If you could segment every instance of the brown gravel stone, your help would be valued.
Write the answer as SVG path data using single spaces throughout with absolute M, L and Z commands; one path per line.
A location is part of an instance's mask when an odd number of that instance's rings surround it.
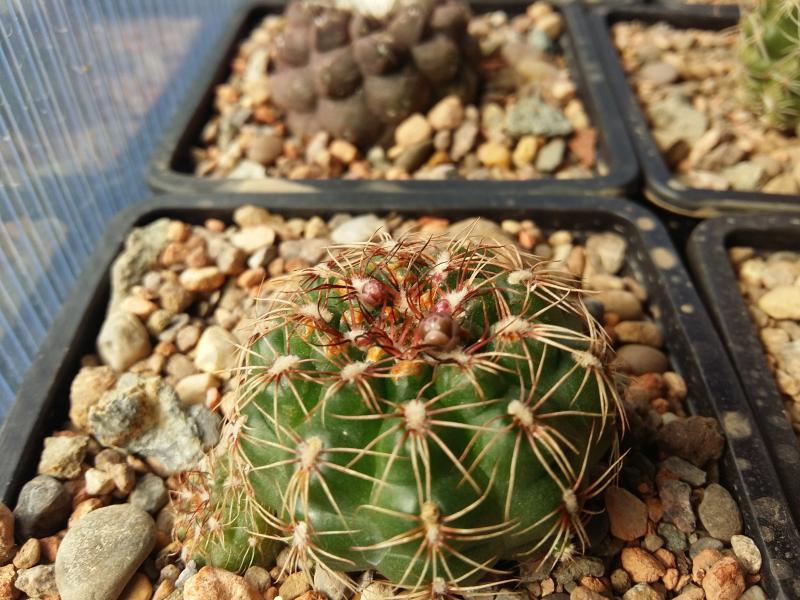
M 225 275 L 220 271 L 218 267 L 210 266 L 211 267 L 190 268 L 183 271 L 180 276 L 180 284 L 187 290 L 191 292 L 202 292 L 206 293 L 217 289 L 222 286 L 225 280 Z
M 723 557 L 708 569 L 702 581 L 702 586 L 708 600 L 737 600 L 745 589 L 745 583 L 743 573 L 741 567 L 735 559 L 731 557 Z
M 611 486 L 606 492 L 605 499 L 612 534 L 617 538 L 627 541 L 632 541 L 646 534 L 647 526 L 647 507 L 642 501 L 625 489 Z
M 16 571 L 14 565 L 7 565 L 0 568 L 0 600 L 15 600 L 19 597 L 19 592 L 14 585 L 16 578 Z
M 623 567 L 630 575 L 633 581 L 638 583 L 642 582 L 647 583 L 651 583 L 657 581 L 665 574 L 666 570 L 663 564 L 655 557 L 644 549 L 635 547 L 630 547 L 622 549 L 621 558 L 621 562 Z
M 262 600 L 261 595 L 248 585 L 243 578 L 230 572 L 220 569 L 208 567 L 203 567 L 197 574 L 189 578 L 184 585 L 183 600 Z
M 714 418 L 700 416 L 693 416 L 685 418 L 673 420 L 662 427 L 657 434 L 657 440 L 660 447 L 664 452 L 681 457 L 700 467 L 712 460 L 720 457 L 724 448 L 725 440 L 720 427 Z
M 0 565 L 6 564 L 13 556 L 15 542 L 14 539 L 14 517 L 12 512 L 4 503 L 0 502 Z
M 310 585 L 306 574 L 302 572 L 296 572 L 289 575 L 280 586 L 279 590 L 282 600 L 294 600 L 310 590 Z
M 30 538 L 21 546 L 14 557 L 13 564 L 17 569 L 26 569 L 31 568 L 38 564 L 41 556 L 41 548 L 39 540 L 35 538 Z

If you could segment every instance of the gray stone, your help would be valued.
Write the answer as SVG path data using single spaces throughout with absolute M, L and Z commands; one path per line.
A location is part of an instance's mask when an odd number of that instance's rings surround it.
M 22 487 L 14 512 L 17 539 L 21 542 L 33 537 L 40 538 L 49 536 L 57 532 L 65 526 L 71 510 L 71 499 L 69 494 L 58 480 L 49 476 L 37 476 Z
M 554 570 L 553 575 L 557 582 L 564 585 L 570 582 L 578 581 L 584 576 L 601 577 L 604 575 L 605 571 L 602 561 L 595 558 L 583 557 L 571 562 L 562 563 Z
M 313 579 L 313 588 L 317 591 L 324 593 L 330 600 L 344 600 L 347 596 L 347 588 L 346 586 L 347 578 L 345 574 L 340 572 L 332 572 L 327 569 L 317 567 L 315 571 Z
M 89 513 L 69 529 L 58 550 L 55 565 L 55 575 L 61 600 L 116 600 L 130 579 L 155 546 L 155 525 L 152 518 L 145 512 L 129 504 L 121 504 L 98 509 Z
M 510 107 L 506 113 L 505 130 L 510 136 L 517 139 L 526 135 L 545 137 L 566 136 L 573 132 L 572 124 L 557 107 L 551 106 L 538 97 L 530 96 L 519 100 Z
M 149 460 L 151 465 L 162 474 L 169 474 L 193 468 L 204 454 L 196 423 L 183 411 L 180 400 L 174 389 L 158 377 L 148 377 L 132 374 L 124 374 L 115 388 L 104 395 L 100 402 L 91 409 L 89 415 L 89 430 L 103 445 L 124 448 L 130 452 L 140 454 Z
M 283 148 L 283 139 L 271 133 L 264 133 L 255 137 L 252 141 L 247 151 L 247 155 L 249 159 L 261 165 L 269 166 L 273 164 L 278 157 L 282 154 Z
M 97 339 L 97 349 L 102 361 L 116 371 L 124 371 L 139 360 L 149 355 L 151 347 L 148 331 L 144 324 L 135 316 L 122 310 L 117 310 L 108 314 L 102 326 Z
M 535 166 L 538 171 L 545 173 L 549 173 L 554 171 L 560 166 L 563 161 L 566 148 L 566 144 L 562 138 L 555 138 L 543 146 L 537 153 L 535 161 Z
M 659 350 L 655 348 L 641 344 L 626 344 L 618 349 L 614 361 L 614 363 L 621 372 L 628 373 L 632 375 L 642 375 L 648 373 L 664 373 L 669 367 L 669 363 L 665 354 Z
M 690 558 L 694 559 L 701 552 L 706 549 L 723 550 L 724 544 L 719 540 L 712 537 L 703 537 L 691 544 L 689 551 Z
M 327 248 L 331 245 L 331 241 L 326 238 L 312 238 L 314 239 L 292 240 L 287 240 L 280 243 L 279 250 L 279 255 L 283 258 L 287 260 L 295 258 L 300 258 L 313 265 L 323 260 L 326 255 Z
M 31 568 L 18 570 L 15 587 L 31 598 L 36 598 L 51 597 L 58 594 L 55 578 L 55 565 L 39 565 Z
M 585 248 L 587 263 L 592 265 L 594 273 L 604 273 L 613 275 L 619 272 L 624 262 L 627 247 L 627 243 L 623 237 L 615 233 L 608 232 L 604 233 L 589 235 L 585 244 Z
M 422 166 L 428 159 L 434 151 L 433 142 L 429 140 L 414 144 L 404 149 L 394 162 L 395 166 L 407 172 L 405 173 L 412 173 Z
M 627 591 L 622 595 L 623 600 L 663 600 L 662 595 L 655 589 L 646 583 L 638 583 Z
M 498 225 L 494 222 L 487 219 L 482 219 L 468 218 L 451 224 L 448 228 L 448 236 L 454 239 L 461 239 L 467 237 L 482 239 L 487 242 L 513 243 L 508 234 Z
M 655 129 L 654 135 L 661 148 L 667 149 L 673 146 L 678 141 L 684 142 L 691 147 L 708 129 L 708 117 L 703 113 L 693 108 L 683 97 L 672 95 L 656 103 L 652 104 L 649 108 L 649 115 Z
M 671 480 L 668 479 L 661 482 L 659 488 L 659 496 L 661 500 L 664 513 L 664 520 L 675 525 L 681 531 L 686 534 L 693 532 L 697 523 L 691 505 L 691 489 L 689 485 L 681 481 Z
M 331 236 L 332 241 L 338 244 L 347 244 L 365 242 L 372 238 L 378 230 L 385 232 L 386 222 L 373 214 L 368 214 L 352 218 L 338 226 L 332 231 Z
M 212 411 L 202 404 L 196 404 L 188 407 L 187 412 L 191 418 L 195 421 L 204 450 L 208 450 L 217 445 L 220 437 L 221 419 L 218 413 Z
M 51 476 L 62 479 L 73 479 L 80 475 L 81 464 L 84 458 L 89 441 L 89 437 L 82 435 L 71 436 L 67 435 L 60 435 L 44 439 L 44 447 L 38 467 L 38 474 Z
M 661 467 L 678 476 L 683 481 L 695 487 L 703 486 L 706 482 L 707 476 L 706 472 L 693 465 L 687 461 L 675 456 L 670 456 L 661 463 Z
M 712 459 L 718 459 L 721 455 L 725 445 L 725 439 L 716 420 L 710 417 L 696 416 L 676 419 L 664 425 L 658 432 L 657 441 L 660 449 L 667 454 L 676 455 L 689 461 L 698 466 L 702 466 Z
M 657 85 L 665 85 L 673 82 L 678 79 L 679 73 L 675 67 L 665 62 L 659 61 L 646 64 L 638 71 L 638 77 L 650 83 Z
M 763 589 L 758 585 L 753 585 L 744 592 L 739 598 L 739 600 L 767 600 L 767 596 Z
M 748 161 L 744 161 L 723 170 L 722 174 L 734 190 L 743 191 L 753 191 L 757 190 L 764 176 L 764 170 L 762 166 Z
M 685 534 L 679 530 L 676 526 L 670 523 L 662 523 L 664 522 L 658 524 L 658 533 L 665 541 L 667 549 L 674 553 L 685 551 L 687 547 L 687 542 Z
M 748 574 L 756 574 L 760 572 L 762 564 L 762 557 L 760 551 L 753 540 L 749 537 L 742 535 L 733 535 L 731 538 L 731 545 L 734 553 L 737 559 Z
M 168 493 L 164 482 L 162 478 L 152 473 L 146 473 L 139 479 L 129 497 L 129 502 L 133 505 L 149 513 L 156 513 L 168 502 Z
M 698 513 L 701 523 L 711 536 L 728 543 L 732 536 L 742 532 L 742 521 L 739 509 L 728 491 L 720 485 L 713 483 L 706 488 L 703 498 L 698 507 Z
M 471 121 L 466 121 L 454 132 L 452 145 L 450 151 L 451 158 L 455 161 L 459 161 L 471 151 L 475 144 L 479 131 L 478 125 Z
M 140 284 L 145 274 L 149 271 L 157 268 L 159 256 L 168 243 L 167 236 L 170 221 L 166 217 L 155 221 L 143 227 L 135 228 L 127 237 L 124 250 L 113 263 L 111 271 L 111 296 L 107 313 L 112 313 L 123 299 L 128 296 L 133 286 Z

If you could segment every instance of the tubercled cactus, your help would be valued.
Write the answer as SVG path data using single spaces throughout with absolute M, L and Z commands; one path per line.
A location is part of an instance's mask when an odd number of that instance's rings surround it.
M 754 4 L 754 8 L 742 16 L 738 49 L 743 68 L 745 87 L 751 98 L 770 124 L 779 128 L 789 129 L 800 125 L 800 0 L 762 0 Z
M 289 548 L 288 567 L 321 568 L 342 573 L 374 569 L 399 588 L 438 596 L 476 587 L 484 577 L 511 577 L 498 563 L 504 559 L 561 555 L 587 542 L 586 524 L 591 502 L 616 475 L 618 436 L 624 420 L 608 368 L 610 348 L 601 326 L 591 317 L 571 279 L 515 249 L 467 237 L 461 240 L 408 238 L 396 242 L 388 238 L 331 250 L 331 259 L 285 281 L 291 290 L 277 297 L 242 354 L 237 405 L 224 430 L 222 443 L 208 460 L 208 480 L 181 494 L 189 519 L 180 521 L 189 553 L 205 561 L 239 570 L 274 553 L 282 543 Z
M 430 108 L 436 101 L 450 94 L 457 94 L 465 101 L 472 99 L 477 87 L 477 42 L 466 32 L 471 13 L 464 0 L 431 0 L 364 2 L 350 2 L 327 0 L 294 0 L 286 7 L 284 28 L 273 44 L 272 96 L 275 104 L 285 112 L 288 128 L 299 137 L 323 131 L 363 146 L 373 143 L 412 113 Z

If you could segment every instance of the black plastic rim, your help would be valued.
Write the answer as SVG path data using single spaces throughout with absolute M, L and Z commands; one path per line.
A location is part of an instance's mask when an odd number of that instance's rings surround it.
M 721 30 L 737 25 L 740 11 L 736 5 L 682 5 L 671 3 L 667 5 L 618 4 L 599 6 L 589 11 L 588 18 L 600 61 L 629 131 L 645 180 L 645 194 L 650 201 L 670 211 L 689 216 L 704 218 L 737 211 L 777 211 L 800 212 L 800 196 L 754 192 L 708 190 L 688 187 L 676 178 L 665 161 L 651 133 L 650 126 L 633 89 L 629 84 L 609 31 L 610 26 L 617 22 L 636 20 L 648 23 L 665 22 L 677 27 Z
M 692 233 L 688 247 L 688 253 L 693 272 L 737 371 L 743 388 L 779 475 L 786 496 L 797 523 L 800 523 L 800 443 L 783 411 L 783 400 L 774 376 L 768 365 L 764 349 L 757 333 L 757 326 L 752 322 L 745 300 L 739 290 L 737 276 L 728 254 L 728 249 L 734 246 L 747 246 L 762 250 L 789 250 L 800 251 L 800 218 L 789 218 L 785 215 L 763 215 L 758 216 L 721 217 L 704 222 Z
M 230 64 L 240 42 L 264 15 L 278 11 L 284 3 L 280 0 L 248 0 L 243 8 L 232 16 L 216 46 L 224 51 L 212 51 L 184 97 L 163 137 L 153 153 L 146 172 L 147 184 L 156 192 L 185 193 L 276 193 L 329 191 L 377 193 L 443 191 L 461 187 L 465 190 L 506 191 L 518 194 L 562 194 L 619 195 L 637 190 L 638 166 L 626 129 L 617 112 L 613 96 L 605 83 L 582 6 L 575 2 L 553 3 L 565 19 L 565 52 L 570 71 L 588 115 L 598 132 L 598 156 L 608 173 L 584 179 L 559 179 L 553 178 L 518 181 L 483 181 L 461 180 L 439 181 L 362 181 L 337 179 L 317 180 L 292 180 L 281 178 L 256 180 L 214 179 L 195 175 L 180 164 L 188 160 L 189 151 L 211 114 L 215 86 L 225 81 L 230 71 Z M 470 2 L 476 12 L 502 9 L 517 13 L 529 4 L 528 0 L 475 0 Z
M 800 594 L 800 535 L 793 524 L 776 473 L 733 370 L 666 231 L 650 212 L 626 200 L 598 197 L 546 197 L 524 210 L 519 202 L 487 201 L 481 197 L 455 194 L 386 195 L 380 198 L 353 197 L 343 200 L 332 194 L 314 194 L 300 207 L 295 194 L 284 194 L 251 201 L 285 215 L 329 215 L 333 212 L 397 212 L 410 215 L 427 214 L 457 218 L 484 215 L 494 219 L 531 218 L 545 230 L 616 231 L 629 241 L 628 266 L 650 292 L 652 311 L 663 329 L 674 368 L 683 375 L 691 392 L 688 401 L 690 412 L 716 417 L 726 430 L 727 450 L 720 464 L 721 474 L 742 511 L 747 534 L 755 540 L 764 556 L 763 583 L 770 598 L 797 598 Z M 234 208 L 246 201 L 241 195 L 199 196 L 166 196 L 148 199 L 126 210 L 112 221 L 58 317 L 26 377 L 0 435 L 0 498 L 11 504 L 23 482 L 34 474 L 43 438 L 66 419 L 69 386 L 84 353 L 91 351 L 104 314 L 109 292 L 109 269 L 131 228 L 165 216 L 200 223 L 211 216 L 230 222 Z

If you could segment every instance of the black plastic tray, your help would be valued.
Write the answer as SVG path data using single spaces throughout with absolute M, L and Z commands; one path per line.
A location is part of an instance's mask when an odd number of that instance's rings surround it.
M 788 218 L 784 214 L 755 216 L 722 217 L 703 222 L 692 234 L 688 247 L 688 253 L 693 271 L 735 366 L 744 390 L 778 472 L 796 522 L 800 524 L 800 443 L 783 411 L 783 399 L 767 361 L 765 352 L 747 308 L 746 303 L 737 286 L 738 278 L 728 255 L 728 249 L 734 246 L 748 246 L 763 250 L 789 250 L 800 251 L 800 218 Z
M 507 201 L 460 193 L 443 194 L 386 194 L 379 199 L 321 194 L 310 195 L 299 209 L 295 194 L 278 194 L 255 202 L 281 214 L 300 216 L 329 215 L 334 212 L 394 211 L 410 215 L 429 214 L 454 218 L 481 215 L 496 219 L 529 217 L 545 230 L 616 231 L 628 240 L 627 268 L 649 289 L 651 309 L 664 331 L 674 368 L 684 376 L 690 391 L 688 401 L 690 412 L 715 416 L 727 431 L 727 450 L 720 464 L 721 476 L 742 509 L 747 533 L 755 540 L 764 556 L 764 585 L 770 598 L 797 598 L 800 594 L 800 535 L 793 524 L 768 453 L 731 366 L 696 293 L 663 227 L 650 212 L 626 200 L 596 197 L 543 197 L 525 208 L 505 206 Z M 230 222 L 233 210 L 243 202 L 241 195 L 188 197 L 166 195 L 143 201 L 114 218 L 49 333 L 24 382 L 0 434 L 0 499 L 12 504 L 21 485 L 34 474 L 43 439 L 67 418 L 69 387 L 83 354 L 91 352 L 104 315 L 109 292 L 109 268 L 132 227 L 166 216 L 199 223 L 212 216 Z
M 576 3 L 555 4 L 565 21 L 564 49 L 570 71 L 588 115 L 598 132 L 598 158 L 607 170 L 607 174 L 581 179 L 561 179 L 551 178 L 517 181 L 365 181 L 334 179 L 316 179 L 294 180 L 278 178 L 239 180 L 222 178 L 216 179 L 194 175 L 189 151 L 200 137 L 201 130 L 212 114 L 215 86 L 225 81 L 230 73 L 230 63 L 240 43 L 265 15 L 279 11 L 284 2 L 276 0 L 248 0 L 243 8 L 232 16 L 215 48 L 222 49 L 212 51 L 179 106 L 172 121 L 151 157 L 146 174 L 148 184 L 154 191 L 177 193 L 259 193 L 333 191 L 350 192 L 412 192 L 449 190 L 461 185 L 465 190 L 504 191 L 520 194 L 559 194 L 618 195 L 635 191 L 639 173 L 635 156 L 624 125 L 616 111 L 614 99 L 604 80 L 601 67 L 592 44 L 583 7 Z M 526 0 L 478 0 L 470 2 L 476 13 L 502 9 L 512 14 L 522 12 L 530 2 Z
M 739 9 L 734 5 L 679 5 L 671 2 L 669 6 L 662 4 L 624 4 L 602 5 L 590 10 L 588 14 L 591 29 L 608 84 L 613 90 L 619 109 L 627 125 L 645 180 L 645 195 L 650 201 L 670 211 L 693 217 L 704 218 L 737 211 L 783 211 L 800 212 L 800 196 L 757 192 L 725 191 L 691 188 L 677 179 L 665 161 L 651 133 L 650 127 L 635 92 L 629 84 L 609 30 L 614 23 L 635 20 L 647 23 L 666 22 L 675 27 L 721 30 L 738 25 Z

